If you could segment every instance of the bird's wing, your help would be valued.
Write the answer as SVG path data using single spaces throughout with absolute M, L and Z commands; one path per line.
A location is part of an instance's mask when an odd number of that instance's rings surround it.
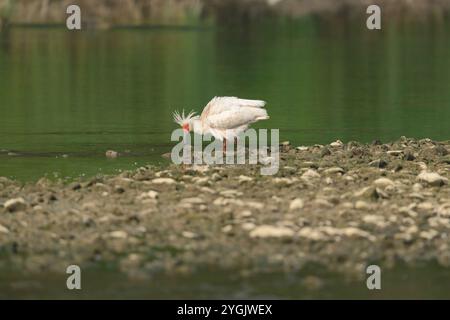
M 215 114 L 209 114 L 206 120 L 206 125 L 213 129 L 225 130 L 229 130 L 248 125 L 259 120 L 268 119 L 267 111 L 263 108 L 245 107 L 241 107 L 237 108 L 232 108 L 228 110 Z
M 220 114 L 224 112 L 229 111 L 238 110 L 243 107 L 254 108 L 263 108 L 267 102 L 260 100 L 254 100 L 240 99 L 236 97 L 214 97 L 207 105 L 204 109 L 200 117 L 201 121 L 204 122 L 211 116 Z

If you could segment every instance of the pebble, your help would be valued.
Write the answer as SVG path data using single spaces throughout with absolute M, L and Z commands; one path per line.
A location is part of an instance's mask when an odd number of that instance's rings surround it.
M 341 140 L 337 140 L 334 142 L 330 143 L 330 146 L 335 147 L 342 147 L 344 145 L 342 141 Z
M 250 233 L 250 237 L 255 238 L 274 238 L 293 237 L 294 235 L 294 231 L 289 228 L 284 227 L 280 227 L 268 225 L 260 225 L 262 226 L 255 227 Z
M 379 159 L 378 159 L 371 161 L 369 164 L 369 166 L 379 168 L 385 168 L 388 164 L 385 160 Z
M 249 230 L 253 230 L 256 226 L 255 224 L 250 222 L 245 222 L 247 223 L 243 223 L 241 226 L 242 229 L 249 231 Z
M 326 147 L 325 147 L 321 150 L 320 155 L 322 157 L 323 157 L 331 155 L 331 151 Z
M 386 152 L 388 153 L 386 154 L 394 156 L 398 156 L 404 153 L 403 152 L 402 150 L 391 150 Z
M 372 208 L 372 206 L 368 203 L 364 201 L 360 200 L 359 200 L 357 201 L 356 201 L 355 205 L 355 209 L 362 210 L 368 210 Z
M 380 187 L 394 186 L 394 182 L 391 180 L 387 178 L 379 178 L 374 181 L 374 185 Z
M 118 153 L 118 152 L 111 150 L 107 150 L 105 154 L 107 158 L 117 158 L 119 154 Z
M 432 186 L 441 186 L 448 183 L 448 179 L 444 177 L 443 177 L 437 173 L 433 172 L 429 172 L 423 171 L 417 177 L 418 181 L 424 182 Z
M 181 200 L 182 203 L 189 204 L 202 204 L 206 202 L 201 198 L 199 197 L 191 197 L 189 198 L 185 198 Z
M 5 202 L 4 205 L 5 209 L 10 212 L 13 212 L 25 210 L 27 206 L 25 200 L 22 198 L 21 197 L 17 198 L 11 199 Z
M 243 175 L 241 175 L 238 177 L 238 181 L 241 183 L 245 182 L 249 182 L 253 180 L 253 178 Z
M 301 177 L 304 179 L 308 180 L 313 179 L 320 178 L 320 174 L 316 171 L 311 169 L 308 169 L 303 173 Z
M 329 168 L 323 171 L 324 174 L 338 174 L 336 173 L 343 174 L 345 172 L 344 169 L 343 169 L 339 167 L 331 167 L 333 168 Z
M 223 233 L 227 233 L 231 232 L 233 228 L 232 225 L 228 225 L 224 226 L 221 230 Z
M 137 198 L 140 200 L 145 199 L 157 199 L 159 195 L 160 194 L 156 191 L 150 190 L 151 191 L 141 193 Z
M 302 209 L 304 206 L 304 201 L 302 199 L 298 198 L 297 198 L 293 200 L 292 200 L 289 207 L 289 210 L 294 211 L 292 210 Z
M 174 179 L 170 178 L 156 178 L 152 180 L 152 183 L 157 184 L 167 184 L 169 185 L 176 184 L 176 181 Z
M 4 226 L 0 224 L 0 233 L 4 233 L 5 234 L 9 233 L 8 227 L 7 229 L 5 226 Z
M 124 239 L 128 237 L 128 234 L 126 232 L 121 230 L 116 230 L 118 231 L 113 231 L 109 233 L 109 235 L 111 238 L 120 239 Z
M 244 210 L 239 213 L 240 216 L 245 218 L 248 217 L 252 216 L 252 212 L 249 210 Z
M 182 234 L 182 236 L 189 239 L 193 239 L 198 237 L 198 235 L 196 233 L 188 231 L 183 231 Z

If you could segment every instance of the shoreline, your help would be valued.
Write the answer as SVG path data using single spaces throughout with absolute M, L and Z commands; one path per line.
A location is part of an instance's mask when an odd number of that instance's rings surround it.
M 0 269 L 7 265 L 31 274 L 45 270 L 62 273 L 68 265 L 77 264 L 82 267 L 104 263 L 117 264 L 120 270 L 131 277 L 147 277 L 159 272 L 188 274 L 206 266 L 215 266 L 222 269 L 239 269 L 244 274 L 257 274 L 263 272 L 296 272 L 310 265 L 319 265 L 330 271 L 348 274 L 361 274 L 362 268 L 375 261 L 385 266 L 394 266 L 399 262 L 414 266 L 423 262 L 435 262 L 444 267 L 450 267 L 450 143 L 402 138 L 398 141 L 384 144 L 377 141 L 371 144 L 336 142 L 326 145 L 296 147 L 286 143 L 280 144 L 280 169 L 275 176 L 260 176 L 260 165 L 213 166 L 169 166 L 164 169 L 148 166 L 113 176 L 98 176 L 66 184 L 42 179 L 35 183 L 26 183 L 0 178 Z

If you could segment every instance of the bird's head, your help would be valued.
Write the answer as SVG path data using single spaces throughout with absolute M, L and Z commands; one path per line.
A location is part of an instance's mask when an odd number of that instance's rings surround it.
M 173 114 L 173 119 L 175 123 L 179 124 L 186 133 L 188 133 L 193 130 L 193 120 L 196 120 L 200 117 L 196 115 L 194 111 L 191 111 L 186 117 L 184 111 L 184 109 L 181 114 L 177 111 L 176 110 Z

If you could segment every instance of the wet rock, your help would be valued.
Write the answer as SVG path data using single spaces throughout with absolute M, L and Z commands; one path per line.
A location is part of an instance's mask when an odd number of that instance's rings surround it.
M 441 186 L 448 183 L 448 179 L 444 177 L 443 177 L 437 173 L 433 172 L 429 172 L 423 171 L 417 177 L 418 180 L 432 186 Z
M 7 211 L 12 212 L 21 211 L 26 209 L 27 205 L 24 199 L 20 197 L 18 198 L 10 199 L 4 203 L 4 206 Z
M 280 227 L 268 225 L 262 225 L 253 229 L 250 233 L 250 237 L 255 238 L 285 238 L 285 237 L 289 238 L 294 236 L 294 231 L 288 228 L 284 227 Z

